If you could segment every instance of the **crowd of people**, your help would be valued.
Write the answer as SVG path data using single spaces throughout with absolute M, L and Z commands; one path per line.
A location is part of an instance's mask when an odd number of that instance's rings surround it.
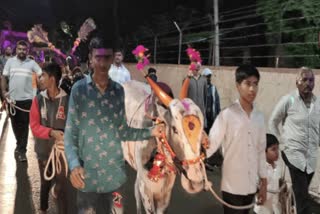
M 59 213 L 73 213 L 68 208 L 67 203 L 74 195 L 66 190 L 72 186 L 77 195 L 76 206 L 79 213 L 111 213 L 113 193 L 121 187 L 126 180 L 122 150 L 120 142 L 128 140 L 138 141 L 154 137 L 160 137 L 164 129 L 163 124 L 147 128 L 137 129 L 129 127 L 126 120 L 123 84 L 131 80 L 130 73 L 123 63 L 124 50 L 113 48 L 112 42 L 99 37 L 93 37 L 89 44 L 89 68 L 84 72 L 75 59 L 70 56 L 63 65 L 52 62 L 39 66 L 28 54 L 29 44 L 25 41 L 18 41 L 14 48 L 10 45 L 3 48 L 3 54 L 0 58 L 2 102 L 14 109 L 9 114 L 16 141 L 15 153 L 19 162 L 28 161 L 26 156 L 29 128 L 29 123 L 35 139 L 34 148 L 37 156 L 41 181 L 40 190 L 40 212 L 46 214 L 50 190 L 56 199 Z M 310 213 L 308 201 L 308 187 L 315 171 L 319 143 L 320 107 L 319 99 L 313 94 L 315 77 L 313 71 L 306 67 L 300 68 L 296 81 L 297 90 L 287 95 L 283 96 L 275 108 L 269 120 L 269 127 L 265 126 L 265 120 L 262 112 L 257 109 L 254 103 L 259 87 L 260 75 L 258 69 L 251 65 L 240 65 L 235 72 L 235 84 L 239 94 L 239 99 L 221 111 L 218 89 L 212 83 L 213 71 L 208 68 L 202 69 L 199 63 L 195 70 L 188 74 L 190 81 L 187 95 L 201 110 L 205 119 L 204 131 L 208 134 L 209 146 L 206 152 L 209 167 L 216 164 L 209 160 L 217 153 L 223 154 L 222 178 L 221 188 L 224 201 L 232 205 L 243 206 L 256 201 L 254 212 L 259 214 L 268 213 L 282 213 L 279 195 L 282 168 L 278 162 L 279 157 L 279 142 L 283 143 L 284 147 L 281 156 L 289 170 L 296 202 L 297 213 L 306 214 Z M 55 146 L 63 148 L 68 163 L 62 165 L 62 170 L 55 175 L 54 180 L 48 181 L 44 176 L 51 151 Z M 147 75 L 173 98 L 172 90 L 166 83 L 158 81 L 156 68 L 149 68 Z M 237 210 L 224 205 L 224 213 L 249 213 L 249 209 Z M 65 167 L 70 169 L 69 175 L 63 174 Z M 283 130 L 278 129 L 281 123 Z M 63 164 L 63 159 L 58 158 Z M 37 90 L 33 90 L 36 84 Z

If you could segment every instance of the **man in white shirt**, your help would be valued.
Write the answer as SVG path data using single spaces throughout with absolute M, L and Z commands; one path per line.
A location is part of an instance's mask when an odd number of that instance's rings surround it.
M 123 84 L 128 81 L 132 80 L 131 79 L 130 73 L 123 64 L 123 58 L 124 58 L 122 50 L 118 49 L 114 52 L 114 61 L 109 70 L 109 77 L 114 81 L 120 83 L 118 84 Z
M 296 81 L 297 90 L 281 98 L 271 115 L 269 122 L 269 126 L 271 133 L 275 135 L 280 139 L 284 146 L 282 153 L 282 157 L 289 169 L 292 182 L 292 186 L 296 200 L 298 214 L 306 214 L 311 213 L 309 209 L 309 201 L 308 188 L 314 174 L 316 167 L 319 144 L 320 140 L 319 136 L 320 132 L 320 101 L 313 93 L 315 77 L 312 70 L 306 67 L 300 68 Z M 283 132 L 280 134 L 279 124 L 281 124 L 283 128 Z
M 33 78 L 34 74 L 41 75 L 42 71 L 40 67 L 34 60 L 27 58 L 28 50 L 28 43 L 22 40 L 17 42 L 16 56 L 8 59 L 3 70 L 3 75 L 1 79 L 2 96 L 11 100 L 15 101 L 15 105 L 20 108 L 28 111 L 31 107 L 33 96 L 34 98 L 33 82 Z M 14 152 L 18 153 L 18 157 L 19 161 L 26 161 L 26 152 L 28 139 L 29 127 L 29 113 L 22 111 L 15 107 L 15 113 L 10 114 L 10 116 L 12 127 L 16 140 L 17 146 Z M 9 90 L 8 92 L 7 85 L 7 80 L 9 83 Z
M 263 113 L 257 110 L 253 103 L 258 91 L 258 86 L 260 75 L 258 71 L 254 66 L 248 65 L 243 65 L 238 67 L 235 74 L 236 84 L 240 97 L 235 103 L 220 112 L 211 129 L 209 135 L 210 144 L 207 153 L 208 158 L 222 146 L 224 160 L 222 170 L 222 180 L 221 185 L 223 200 L 230 204 L 238 206 L 248 205 L 253 202 L 254 196 L 257 191 L 257 178 L 260 178 L 260 184 L 258 196 L 258 203 L 263 204 L 266 199 L 267 176 L 265 151 L 266 145 L 266 136 Z M 224 206 L 224 214 L 248 214 L 250 210 L 237 210 Z

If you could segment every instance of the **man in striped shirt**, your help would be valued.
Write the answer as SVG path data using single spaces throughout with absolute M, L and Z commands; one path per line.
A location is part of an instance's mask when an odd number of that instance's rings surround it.
M 18 109 L 19 108 L 29 111 L 31 106 L 32 100 L 34 96 L 34 93 L 32 85 L 32 78 L 33 74 L 41 75 L 42 71 L 40 67 L 34 60 L 27 58 L 28 50 L 28 43 L 22 40 L 17 42 L 16 51 L 16 56 L 12 58 L 8 59 L 3 70 L 3 75 L 1 79 L 2 97 L 15 101 L 15 104 L 18 108 L 11 112 L 10 116 L 12 127 L 16 140 L 17 147 L 16 147 L 15 151 L 18 155 L 19 161 L 26 161 L 26 150 L 28 138 L 29 126 L 29 113 Z M 9 82 L 9 92 L 7 89 L 7 85 Z

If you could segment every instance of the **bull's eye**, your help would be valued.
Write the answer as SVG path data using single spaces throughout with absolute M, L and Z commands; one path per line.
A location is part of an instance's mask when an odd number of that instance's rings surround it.
M 172 129 L 175 134 L 178 134 L 178 131 L 176 127 L 174 126 L 173 125 Z

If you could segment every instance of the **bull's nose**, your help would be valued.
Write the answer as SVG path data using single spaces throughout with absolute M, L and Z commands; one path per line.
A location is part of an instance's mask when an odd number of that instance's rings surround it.
M 202 171 L 200 165 L 190 165 L 187 171 L 188 178 L 193 182 L 199 183 L 203 181 L 204 177 L 203 179 Z

